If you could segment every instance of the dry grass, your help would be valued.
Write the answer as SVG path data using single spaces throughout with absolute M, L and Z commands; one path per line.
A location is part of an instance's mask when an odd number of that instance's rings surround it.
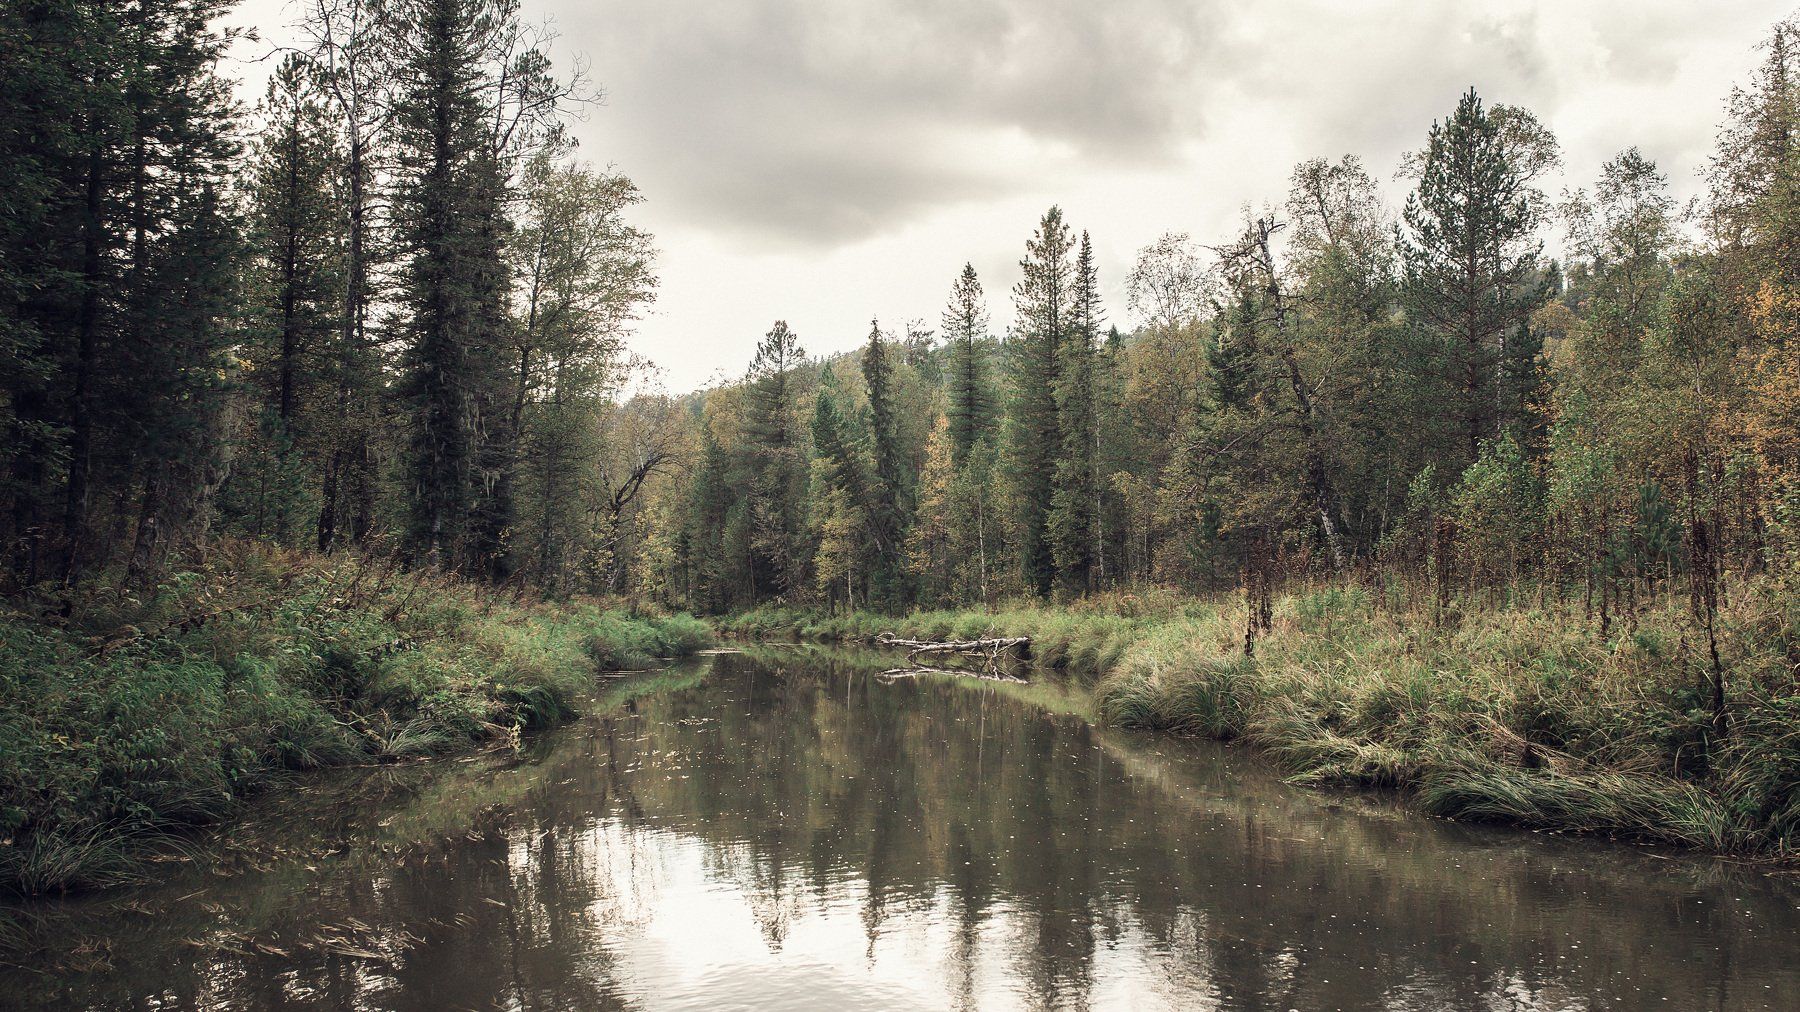
M 989 611 L 933 611 L 898 617 L 763 610 L 737 617 L 727 627 L 743 636 L 854 642 L 888 629 L 917 639 L 1029 634 L 1037 663 L 1094 679 L 1098 713 L 1120 725 L 1243 740 L 1261 747 L 1300 782 L 1402 789 L 1425 811 L 1458 818 L 1487 819 L 1739 853 L 1789 855 L 1800 841 L 1800 598 L 1769 577 L 1738 584 L 1721 617 L 1731 706 L 1722 726 L 1707 709 L 1702 666 L 1684 599 L 1672 596 L 1649 604 L 1604 636 L 1576 602 L 1559 601 L 1552 588 L 1518 587 L 1458 601 L 1441 614 L 1414 587 L 1331 584 L 1306 587 L 1277 599 L 1272 630 L 1260 638 L 1254 661 L 1242 656 L 1244 607 L 1240 598 L 1192 599 L 1165 592 L 1105 595 L 1067 607 L 1016 605 Z

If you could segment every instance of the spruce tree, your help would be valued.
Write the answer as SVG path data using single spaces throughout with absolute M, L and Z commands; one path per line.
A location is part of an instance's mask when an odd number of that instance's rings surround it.
M 880 504 L 871 501 L 868 474 L 847 421 L 837 406 L 836 384 L 833 373 L 826 372 L 816 399 L 812 427 L 814 450 L 812 481 L 809 489 L 813 515 L 812 528 L 818 543 L 814 562 L 815 580 L 829 601 L 855 607 L 857 590 L 869 575 L 862 563 L 870 547 L 869 509 Z
M 508 269 L 504 254 L 510 224 L 505 213 L 508 185 L 507 153 L 492 134 L 498 90 L 494 59 L 503 50 L 515 8 L 504 0 L 410 0 L 400 8 L 406 57 L 396 121 L 400 153 L 399 213 L 407 259 L 401 296 L 407 314 L 402 389 L 411 424 L 408 460 L 411 512 L 408 536 L 415 559 L 489 577 L 503 576 L 507 568 L 505 538 L 511 519 L 515 431 L 510 428 Z
M 798 591 L 806 584 L 802 539 L 807 473 L 795 420 L 797 393 L 794 371 L 805 355 L 786 321 L 778 320 L 759 344 L 747 375 L 747 398 L 744 434 L 749 446 L 751 470 L 746 506 L 751 565 L 748 588 L 753 600 L 763 594 L 784 595 Z
M 336 187 L 340 161 L 333 128 L 309 59 L 291 53 L 276 70 L 261 109 L 265 126 L 254 147 L 250 166 L 252 243 L 258 298 L 253 341 L 247 350 L 262 399 L 252 415 L 254 439 L 234 473 L 234 484 L 255 486 L 234 490 L 239 509 L 251 510 L 241 521 L 250 531 L 290 545 L 295 542 L 324 468 L 335 420 L 319 390 L 341 364 L 333 346 L 341 335 L 343 219 Z M 280 476 L 273 496 L 266 478 Z
M 748 546 L 731 543 L 725 539 L 734 526 L 734 510 L 742 510 L 742 497 L 732 494 L 732 466 L 709 421 L 701 421 L 701 445 L 692 479 L 686 488 L 686 526 L 681 563 L 688 601 L 695 607 L 716 613 L 733 605 L 733 592 L 739 582 L 733 575 L 748 552 Z
M 216 425 L 224 401 L 215 394 L 225 367 L 220 342 L 232 340 L 239 304 L 219 305 L 218 296 L 236 291 L 240 227 L 223 197 L 238 150 L 237 111 L 216 66 L 232 38 L 210 28 L 228 5 L 214 0 L 172 0 L 128 6 L 37 2 L 9 7 L 0 18 L 7 111 L 0 113 L 0 160 L 6 192 L 0 234 L 0 400 L 8 450 L 0 490 L 15 576 L 28 583 L 55 576 L 70 584 L 117 557 L 123 545 L 161 546 L 199 532 L 213 488 L 212 447 L 196 438 Z M 177 287 L 220 314 L 199 322 L 158 283 Z
M 1016 320 L 1009 356 L 1012 375 L 1011 403 L 1008 418 L 1008 461 L 1016 488 L 1016 526 L 1019 533 L 1019 563 L 1023 586 L 1040 595 L 1050 593 L 1057 569 L 1047 528 L 1063 444 L 1057 394 L 1061 381 L 1061 353 L 1074 310 L 1073 238 L 1058 206 L 1046 211 L 1020 262 L 1023 277 L 1013 291 Z
M 892 362 L 877 321 L 872 321 L 868 342 L 863 352 L 861 364 L 869 402 L 869 425 L 874 461 L 873 497 L 868 508 L 875 557 L 872 575 L 873 592 L 879 604 L 894 607 L 905 602 L 903 549 L 905 521 L 911 511 L 910 468 L 901 457 L 895 412 Z
M 1090 237 L 1083 231 L 1076 256 L 1067 326 L 1062 330 L 1055 395 L 1060 454 L 1056 460 L 1051 505 L 1046 523 L 1052 552 L 1060 579 L 1071 590 L 1092 589 L 1094 582 L 1099 494 L 1096 470 L 1097 438 L 1095 407 L 1095 356 L 1102 314 Z
M 959 465 L 967 459 L 970 449 L 992 421 L 994 407 L 989 383 L 985 347 L 988 319 L 982 286 L 972 264 L 966 264 L 953 286 L 949 302 L 942 314 L 942 328 L 948 345 L 950 363 L 946 379 L 949 431 L 954 461 Z
M 313 73 L 328 99 L 341 151 L 338 184 L 343 239 L 338 336 L 332 354 L 332 425 L 320 489 L 316 544 L 321 552 L 345 543 L 363 545 L 374 530 L 380 472 L 387 441 L 388 388 L 374 320 L 378 286 L 393 258 L 388 216 L 382 213 L 376 169 L 393 125 L 398 46 L 394 45 L 401 20 L 388 14 L 389 0 L 318 0 L 301 25 L 310 36 Z

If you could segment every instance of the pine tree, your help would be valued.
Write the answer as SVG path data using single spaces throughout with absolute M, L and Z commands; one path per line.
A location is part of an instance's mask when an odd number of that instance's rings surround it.
M 701 422 L 701 446 L 693 477 L 686 488 L 685 529 L 679 562 L 682 572 L 678 581 L 686 588 L 685 599 L 704 611 L 719 612 L 731 606 L 737 583 L 734 574 L 748 554 L 748 546 L 726 541 L 735 526 L 734 512 L 742 513 L 742 498 L 733 494 L 730 462 L 710 423 Z
M 1249 278 L 1240 272 L 1230 279 L 1230 302 L 1213 326 L 1212 340 L 1207 346 L 1213 410 L 1226 412 L 1249 412 L 1264 393 L 1266 381 L 1259 358 L 1260 294 Z
M 144 280 L 146 322 L 141 333 L 147 342 L 130 370 L 150 396 L 122 406 L 142 421 L 144 469 L 127 572 L 131 582 L 142 587 L 152 582 L 172 548 L 193 548 L 205 535 L 211 500 L 226 475 L 230 446 L 226 425 L 228 351 L 241 340 L 242 223 L 229 215 L 211 180 L 190 180 L 192 190 L 172 205 L 168 233 Z
M 407 258 L 402 296 L 408 316 L 403 390 L 412 426 L 408 467 L 413 492 L 409 538 L 416 559 L 498 579 L 510 570 L 507 540 L 513 521 L 518 435 L 512 424 L 517 381 L 510 362 L 509 268 L 505 255 L 512 224 L 506 212 L 513 160 L 530 147 L 542 116 L 551 115 L 558 99 L 540 54 L 518 53 L 517 10 L 512 0 L 406 0 L 395 13 L 403 30 L 402 92 L 395 117 L 400 153 L 400 215 Z
M 1506 120 L 1488 112 L 1473 89 L 1464 95 L 1450 118 L 1431 127 L 1417 190 L 1409 196 L 1403 214 L 1406 227 L 1400 246 L 1405 272 L 1405 305 L 1414 324 L 1437 338 L 1441 345 L 1438 369 L 1448 415 L 1458 421 L 1465 465 L 1479 458 L 1480 444 L 1516 422 L 1498 390 L 1509 341 L 1547 294 L 1537 270 L 1542 243 L 1534 235 L 1541 212 L 1530 189 L 1530 168 L 1506 131 Z
M 73 353 L 90 291 L 97 306 L 103 288 L 99 274 L 105 267 L 107 161 L 116 154 L 114 125 L 123 113 L 117 78 L 121 59 L 116 11 L 95 4 L 67 1 L 10 4 L 0 11 L 0 37 L 6 40 L 0 66 L 0 87 L 10 99 L 0 103 L 0 174 L 7 191 L 0 215 L 0 466 L 0 529 L 13 582 L 27 587 L 50 575 L 62 536 L 57 517 L 65 488 Z
M 0 166 L 7 170 L 4 224 L 0 231 L 0 357 L 6 367 L 0 421 L 6 423 L 6 473 L 0 485 L 14 574 L 26 583 L 53 577 L 75 584 L 130 544 L 134 575 L 147 578 L 164 545 L 200 533 L 213 487 L 212 446 L 198 439 L 220 421 L 221 342 L 232 340 L 239 305 L 220 306 L 217 296 L 236 291 L 240 228 L 222 199 L 237 152 L 237 111 L 216 67 L 231 38 L 210 28 L 227 5 L 213 0 L 172 0 L 129 6 L 37 2 L 9 7 L 0 20 L 6 54 L 0 76 L 12 96 L 0 118 Z M 202 320 L 168 298 L 175 288 L 220 315 Z
M 312 73 L 328 98 L 342 157 L 337 179 L 343 241 L 338 335 L 330 358 L 335 387 L 330 411 L 334 416 L 320 489 L 316 544 L 322 552 L 341 544 L 363 545 L 374 531 L 379 472 L 387 442 L 387 391 L 382 351 L 372 328 L 378 284 L 393 254 L 377 188 L 377 162 L 393 122 L 396 67 L 394 25 L 383 0 L 319 0 L 301 23 L 311 38 Z
M 837 403 L 836 384 L 828 371 L 816 399 L 812 430 L 814 449 L 811 486 L 812 528 L 818 543 L 814 564 L 816 583 L 829 602 L 842 602 L 846 607 L 855 608 L 859 579 L 866 582 L 870 575 L 858 567 L 870 549 L 869 507 L 881 505 L 871 501 L 867 470 Z

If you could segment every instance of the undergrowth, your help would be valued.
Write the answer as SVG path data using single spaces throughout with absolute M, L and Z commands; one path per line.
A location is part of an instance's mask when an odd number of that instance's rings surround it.
M 96 589 L 52 612 L 41 602 L 17 601 L 0 611 L 0 890 L 24 893 L 110 884 L 137 877 L 146 851 L 186 827 L 219 819 L 242 797 L 298 770 L 436 754 L 516 736 L 565 719 L 597 670 L 644 667 L 655 657 L 690 654 L 710 643 L 710 627 L 688 615 L 650 617 L 609 610 L 597 603 L 516 603 L 444 577 L 402 572 L 358 556 L 319 557 L 230 544 L 219 547 L 201 570 L 182 573 L 143 597 Z

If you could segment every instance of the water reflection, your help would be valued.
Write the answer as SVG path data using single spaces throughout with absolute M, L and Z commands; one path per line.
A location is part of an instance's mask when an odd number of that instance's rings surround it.
M 1791 1007 L 1800 993 L 1800 889 L 1711 862 L 1663 859 L 1618 848 L 1424 821 L 1381 805 L 1291 791 L 1243 753 L 1096 731 L 1079 714 L 1079 691 L 938 680 L 877 683 L 874 665 L 843 656 L 797 652 L 758 657 L 717 656 L 663 676 L 517 759 L 435 764 L 347 777 L 277 800 L 222 839 L 204 862 L 174 863 L 168 883 L 127 895 L 34 908 L 27 923 L 36 968 L 0 972 L 0 993 L 28 1006 L 129 1008 L 611 1009 L 618 1008 L 1750 1009 Z

